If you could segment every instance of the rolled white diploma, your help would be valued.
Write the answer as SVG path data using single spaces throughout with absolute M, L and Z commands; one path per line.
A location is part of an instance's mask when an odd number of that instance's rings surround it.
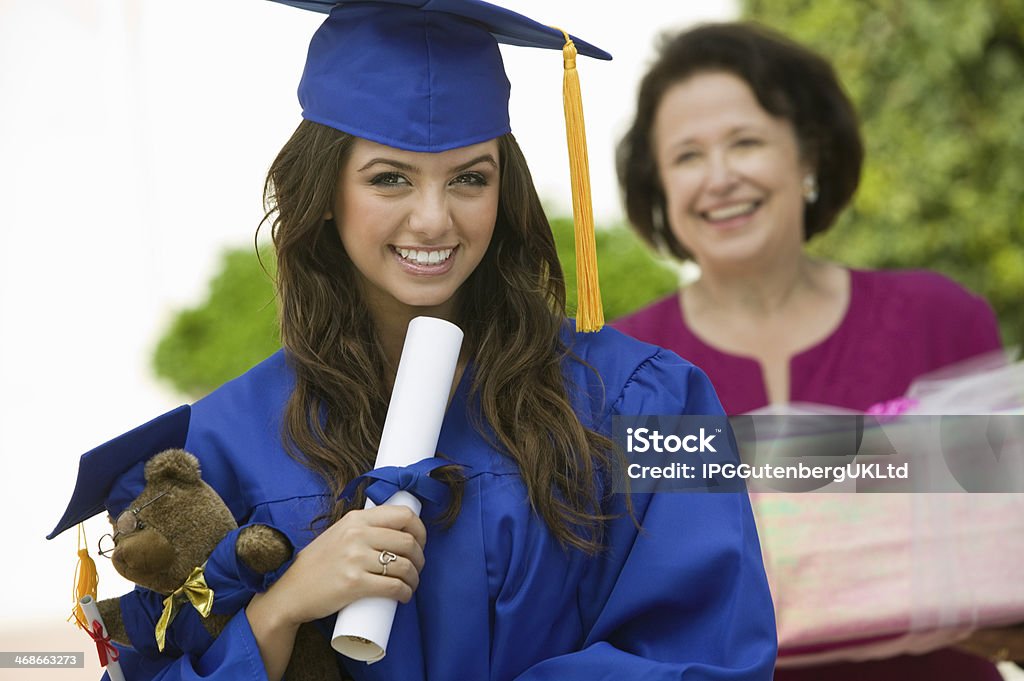
M 102 629 L 102 636 L 105 638 L 109 636 L 106 626 L 102 619 L 95 601 L 91 596 L 87 595 L 81 598 L 79 602 L 86 617 L 91 632 L 92 631 L 93 623 L 97 621 Z M 108 658 L 106 669 L 111 681 L 126 681 L 119 664 L 119 661 Z
M 437 318 L 416 317 L 409 324 L 374 467 L 407 466 L 434 455 L 447 406 L 464 333 L 455 325 Z M 384 658 L 397 606 L 397 601 L 383 598 L 368 598 L 351 603 L 338 613 L 331 644 L 336 651 L 353 659 L 372 663 Z M 400 490 L 384 503 L 405 505 L 419 515 L 421 505 L 416 496 Z M 374 503 L 368 499 L 365 507 L 374 507 Z

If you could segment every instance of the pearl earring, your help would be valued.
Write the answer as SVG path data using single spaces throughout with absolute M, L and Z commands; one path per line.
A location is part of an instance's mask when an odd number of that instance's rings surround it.
M 803 198 L 807 204 L 812 204 L 816 202 L 819 196 L 818 187 L 816 177 L 813 173 L 809 173 L 804 176 L 802 183 L 803 192 Z

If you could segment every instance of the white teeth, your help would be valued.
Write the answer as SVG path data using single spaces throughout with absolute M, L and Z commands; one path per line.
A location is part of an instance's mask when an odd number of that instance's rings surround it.
M 403 259 L 408 260 L 420 265 L 435 265 L 445 261 L 450 257 L 454 249 L 445 249 L 428 251 L 395 247 L 395 250 Z
M 724 220 L 739 216 L 753 211 L 758 202 L 748 202 L 750 203 L 737 204 L 706 213 L 707 217 L 712 220 Z

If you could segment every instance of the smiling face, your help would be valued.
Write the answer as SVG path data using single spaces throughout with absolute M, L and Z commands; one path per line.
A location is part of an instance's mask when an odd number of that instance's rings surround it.
M 703 269 L 724 268 L 790 257 L 803 246 L 803 205 L 802 182 L 810 167 L 801 156 L 794 128 L 788 120 L 772 116 L 762 108 L 749 86 L 741 78 L 725 72 L 698 73 L 668 88 L 658 107 L 653 126 L 653 145 L 658 174 L 666 199 L 666 218 L 673 235 L 694 256 Z
M 426 314 L 451 319 L 455 294 L 480 263 L 490 243 L 497 218 L 500 178 L 497 140 L 437 153 L 408 152 L 358 138 L 339 176 L 333 212 L 341 242 L 360 275 L 367 304 L 375 314 Z

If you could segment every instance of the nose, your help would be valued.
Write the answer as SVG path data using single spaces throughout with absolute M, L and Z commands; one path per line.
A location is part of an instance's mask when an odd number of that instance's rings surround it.
M 717 151 L 708 155 L 708 161 L 706 167 L 706 188 L 713 193 L 720 194 L 727 193 L 737 183 L 737 178 L 728 155 L 722 151 Z
M 448 232 L 451 227 L 452 221 L 446 193 L 441 189 L 431 189 L 420 194 L 417 198 L 409 217 L 409 226 L 412 231 L 428 242 L 439 238 Z

